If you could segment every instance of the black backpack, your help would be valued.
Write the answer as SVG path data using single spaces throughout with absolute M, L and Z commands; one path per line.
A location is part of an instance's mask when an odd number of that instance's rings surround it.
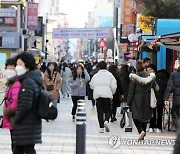
M 37 113 L 38 115 L 41 119 L 45 119 L 46 121 L 50 120 L 54 120 L 56 119 L 58 114 L 57 105 L 57 101 L 54 100 L 52 96 L 48 92 L 44 90 L 44 88 L 41 84 L 36 81 L 36 82 L 38 85 L 40 89 L 40 93 L 39 93 L 37 101 Z

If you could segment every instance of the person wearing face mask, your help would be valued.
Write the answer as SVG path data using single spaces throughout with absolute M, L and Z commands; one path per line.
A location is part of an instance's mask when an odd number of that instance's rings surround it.
M 13 152 L 13 143 L 12 139 L 13 127 L 13 121 L 17 107 L 18 94 L 20 89 L 20 83 L 17 79 L 15 68 L 16 64 L 15 58 L 11 58 L 6 61 L 5 68 L 7 80 L 6 86 L 7 86 L 5 94 L 3 110 L 3 121 L 2 128 L 11 130 L 10 131 L 11 139 L 11 148 Z
M 36 64 L 33 55 L 27 52 L 22 52 L 21 54 L 17 55 L 16 60 L 16 67 L 15 69 L 17 72 L 18 77 L 21 84 L 21 87 L 19 93 L 18 99 L 18 103 L 16 113 L 14 120 L 14 129 L 12 134 L 13 146 L 13 154 L 35 154 L 36 152 L 34 148 L 35 144 L 40 143 L 42 143 L 41 136 L 42 128 L 42 124 L 41 119 L 36 113 L 37 102 L 40 92 L 40 90 L 39 85 L 43 85 L 43 81 L 41 76 L 41 72 L 37 69 L 36 68 Z
M 71 96 L 73 104 L 72 113 L 71 111 L 73 121 L 75 120 L 75 116 L 77 108 L 77 103 L 79 99 L 84 100 L 86 95 L 86 87 L 87 83 L 90 79 L 90 77 L 88 73 L 86 72 L 88 71 L 84 71 L 84 68 L 80 63 L 76 68 L 73 73 L 73 75 L 70 79 L 69 82 L 68 82 L 71 89 Z

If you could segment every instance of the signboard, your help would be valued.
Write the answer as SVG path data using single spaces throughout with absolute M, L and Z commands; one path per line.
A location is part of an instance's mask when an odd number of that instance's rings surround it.
M 6 78 L 5 71 L 5 65 L 6 57 L 6 53 L 0 53 L 0 92 L 4 91 L 5 89 Z
M 1 0 L 0 3 L 1 4 L 23 4 L 24 0 Z
M 120 8 L 121 6 L 121 0 L 115 0 L 115 6 L 116 8 Z
M 28 29 L 35 30 L 39 29 L 38 28 L 38 3 L 30 2 L 28 2 L 27 9 L 27 23 Z
M 54 29 L 53 30 L 53 38 L 57 39 L 62 38 L 90 38 L 109 38 L 111 33 L 109 32 L 111 32 L 111 28 L 56 28 Z
M 0 17 L 16 17 L 16 10 L 13 8 L 0 8 Z
M 13 49 L 11 48 L 17 49 L 15 48 L 20 48 L 20 33 L 16 32 L 5 32 L 7 33 L 0 32 L 0 36 L 2 37 L 2 46 L 0 46 L 0 48 L 10 48 Z
M 106 45 L 106 41 L 104 40 L 100 40 L 99 42 L 99 46 L 100 48 L 104 48 Z

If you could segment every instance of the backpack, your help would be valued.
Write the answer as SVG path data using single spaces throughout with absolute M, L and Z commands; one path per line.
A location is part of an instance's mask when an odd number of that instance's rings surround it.
M 38 116 L 42 119 L 45 119 L 48 123 L 48 120 L 54 120 L 56 119 L 58 114 L 57 105 L 57 101 L 54 100 L 52 96 L 48 92 L 44 90 L 44 88 L 41 84 L 36 81 L 37 85 L 38 84 L 40 91 L 39 96 L 38 94 L 37 104 L 36 108 Z

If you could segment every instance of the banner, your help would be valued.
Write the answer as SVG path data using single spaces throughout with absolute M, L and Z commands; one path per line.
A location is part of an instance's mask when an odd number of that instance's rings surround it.
M 54 29 L 53 30 L 53 37 L 54 39 L 63 38 L 68 38 L 66 39 L 71 38 L 108 38 L 112 35 L 110 35 L 112 30 L 111 28 L 56 28 Z
M 30 2 L 28 2 L 27 9 L 27 23 L 28 29 L 34 30 L 38 30 L 38 3 Z

